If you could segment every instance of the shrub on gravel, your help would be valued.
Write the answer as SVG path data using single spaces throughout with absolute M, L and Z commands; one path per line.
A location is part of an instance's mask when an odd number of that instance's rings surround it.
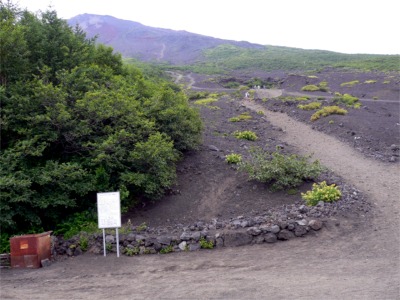
M 314 91 L 318 91 L 320 90 L 318 86 L 314 85 L 305 85 L 307 86 L 303 86 L 301 90 L 304 91 L 308 91 L 312 92 Z
M 353 81 L 345 82 L 340 84 L 341 87 L 351 87 L 359 83 L 359 80 L 355 80 Z
M 311 121 L 315 121 L 322 117 L 325 117 L 329 115 L 336 114 L 343 115 L 347 114 L 347 110 L 341 108 L 337 106 L 327 106 L 325 107 L 324 107 L 313 114 L 310 119 Z
M 333 202 L 339 200 L 341 196 L 341 192 L 338 187 L 334 184 L 330 185 L 327 185 L 326 181 L 322 181 L 324 182 L 318 183 L 320 184 L 314 183 L 311 191 L 307 191 L 306 193 L 301 193 L 303 199 L 306 201 L 307 205 L 311 206 L 315 206 L 320 201 L 329 202 Z
M 334 97 L 333 101 L 337 103 L 342 103 L 349 107 L 355 107 L 356 109 L 357 103 L 359 100 L 360 99 L 356 97 L 346 93 L 345 94 L 335 93 L 335 97 Z
M 236 131 L 235 130 L 234 135 L 237 139 L 245 139 L 250 141 L 254 141 L 258 139 L 257 135 L 254 132 L 250 131 L 245 131 L 239 132 L 241 131 Z
M 306 110 L 312 110 L 319 109 L 321 107 L 321 103 L 319 102 L 311 102 L 311 103 L 303 105 L 301 105 L 301 104 L 297 106 L 299 109 Z
M 248 174 L 250 179 L 270 184 L 272 190 L 278 190 L 294 188 L 300 186 L 305 181 L 317 178 L 323 169 L 318 160 L 311 163 L 307 162 L 310 156 L 287 155 L 280 153 L 278 146 L 275 152 L 271 153 L 264 151 L 260 148 L 255 147 L 250 150 L 251 158 L 247 161 L 239 163 L 239 170 L 244 171 Z
M 236 164 L 242 161 L 242 156 L 239 154 L 231 153 L 233 154 L 229 154 L 225 156 L 225 161 L 228 163 L 232 164 Z
M 239 115 L 240 116 L 233 117 L 228 120 L 231 122 L 238 122 L 251 119 L 253 117 L 247 112 L 245 112 Z

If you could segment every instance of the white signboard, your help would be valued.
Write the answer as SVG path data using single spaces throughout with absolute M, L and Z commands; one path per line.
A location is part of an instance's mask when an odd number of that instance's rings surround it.
M 109 228 L 117 228 L 121 227 L 120 199 L 120 192 L 109 192 L 107 193 L 97 193 L 97 202 L 98 222 L 98 226 L 100 229 Z

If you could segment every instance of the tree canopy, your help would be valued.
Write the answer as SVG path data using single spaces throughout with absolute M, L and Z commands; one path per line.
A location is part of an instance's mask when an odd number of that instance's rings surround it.
M 189 106 L 185 94 L 161 79 L 148 77 L 139 68 L 123 65 L 121 56 L 109 47 L 95 44 L 95 39 L 87 39 L 80 27 L 72 28 L 53 11 L 47 11 L 39 15 L 20 10 L 9 2 L 5 4 L 0 3 L 0 50 L 1 152 L 0 159 L 1 227 L 3 232 L 15 233 L 34 228 L 46 228 L 51 227 L 70 213 L 95 206 L 96 192 L 121 191 L 122 206 L 127 207 L 138 198 L 157 199 L 172 185 L 176 176 L 175 164 L 184 151 L 196 148 L 200 141 L 202 126 L 198 112 Z

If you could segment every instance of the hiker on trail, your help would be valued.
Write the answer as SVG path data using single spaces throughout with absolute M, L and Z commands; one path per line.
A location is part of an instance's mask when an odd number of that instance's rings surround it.
M 249 98 L 249 92 L 246 92 L 245 94 L 245 98 Z

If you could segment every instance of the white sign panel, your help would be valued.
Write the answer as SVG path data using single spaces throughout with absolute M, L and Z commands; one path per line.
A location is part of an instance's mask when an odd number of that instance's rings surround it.
M 121 227 L 120 199 L 120 192 L 109 192 L 107 193 L 97 193 L 97 201 L 98 223 L 98 228 L 117 228 Z

